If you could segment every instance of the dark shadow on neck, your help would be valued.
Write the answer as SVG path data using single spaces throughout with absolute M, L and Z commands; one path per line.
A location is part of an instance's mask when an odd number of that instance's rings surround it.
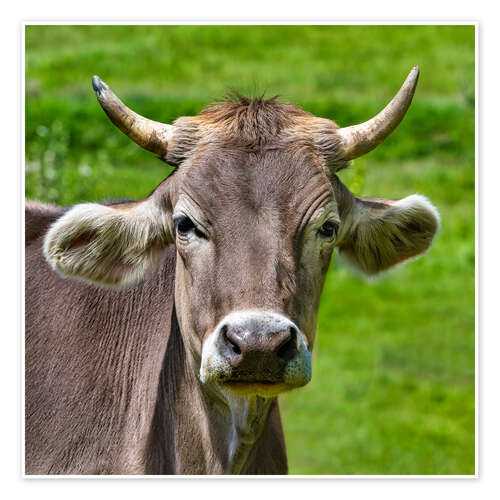
M 186 353 L 177 318 L 175 304 L 172 308 L 171 319 L 171 330 L 160 374 L 158 388 L 156 404 L 148 444 L 147 464 L 146 466 L 147 474 L 175 474 L 176 468 L 176 441 L 175 437 L 176 427 L 176 409 L 182 385 L 186 372 Z

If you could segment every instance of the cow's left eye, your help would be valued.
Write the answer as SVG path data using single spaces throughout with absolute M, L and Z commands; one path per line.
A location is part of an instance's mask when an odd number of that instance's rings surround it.
M 320 227 L 318 231 L 320 235 L 326 238 L 331 238 L 335 236 L 336 236 L 338 229 L 338 224 L 333 221 L 329 220 L 330 221 L 327 221 Z

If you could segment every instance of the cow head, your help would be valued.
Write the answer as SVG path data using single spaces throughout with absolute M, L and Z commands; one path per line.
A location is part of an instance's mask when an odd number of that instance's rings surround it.
M 317 118 L 292 105 L 273 100 L 251 99 L 240 97 L 211 106 L 195 117 L 181 117 L 171 126 L 145 119 L 127 108 L 97 76 L 92 81 L 99 102 L 114 124 L 140 145 L 178 168 L 143 201 L 107 205 L 93 204 L 76 205 L 54 223 L 46 235 L 44 249 L 49 264 L 61 274 L 109 286 L 125 286 L 139 280 L 160 264 L 166 245 L 176 244 L 175 304 L 182 335 L 199 372 L 202 383 L 226 387 L 237 394 L 269 396 L 306 384 L 311 378 L 311 352 L 314 343 L 320 294 L 334 247 L 354 266 L 368 274 L 375 274 L 422 253 L 429 247 L 440 223 L 436 209 L 423 197 L 416 194 L 398 201 L 354 197 L 336 175 L 349 161 L 371 151 L 397 127 L 410 105 L 418 78 L 418 68 L 414 68 L 393 100 L 379 114 L 365 123 L 341 129 L 333 121 Z

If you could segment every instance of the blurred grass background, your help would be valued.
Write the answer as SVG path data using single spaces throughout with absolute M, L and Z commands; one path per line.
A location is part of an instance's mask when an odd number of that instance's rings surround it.
M 442 215 L 442 231 L 426 257 L 395 270 L 375 281 L 366 281 L 333 261 L 322 297 L 311 384 L 280 398 L 291 474 L 473 474 L 475 469 L 474 356 L 474 26 L 26 26 L 26 197 L 63 204 L 114 198 L 138 198 L 147 195 L 171 169 L 134 144 L 112 125 L 95 100 L 90 81 L 93 74 L 99 74 L 132 109 L 154 120 L 169 122 L 181 115 L 196 115 L 204 106 L 234 89 L 246 94 L 277 94 L 319 116 L 335 119 L 342 126 L 364 121 L 380 110 L 397 90 L 413 65 L 420 65 L 421 75 L 415 98 L 406 119 L 386 142 L 340 175 L 354 194 L 397 199 L 416 192 L 429 196 Z

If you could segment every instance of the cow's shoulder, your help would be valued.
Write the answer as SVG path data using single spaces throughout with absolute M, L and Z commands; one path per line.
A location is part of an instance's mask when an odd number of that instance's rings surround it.
M 25 204 L 25 243 L 27 247 L 34 241 L 45 234 L 51 224 L 67 211 L 68 207 L 62 207 L 54 204 L 31 200 L 27 200 Z

